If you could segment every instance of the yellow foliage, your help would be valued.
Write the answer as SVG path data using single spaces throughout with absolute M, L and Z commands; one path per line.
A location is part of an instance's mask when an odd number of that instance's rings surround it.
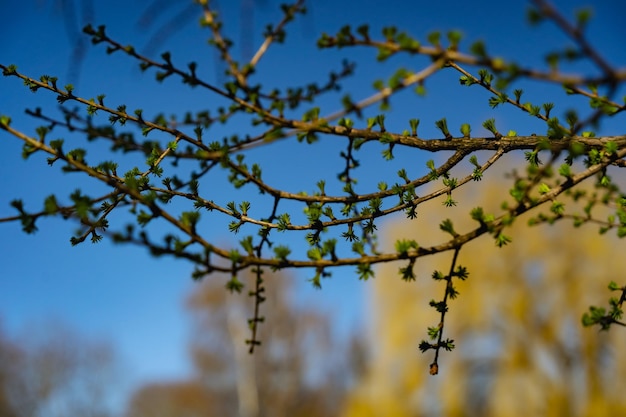
M 427 303 L 432 299 L 439 300 L 443 296 L 444 284 L 429 279 L 435 268 L 447 275 L 452 254 L 448 253 L 418 259 L 415 269 L 417 281 L 404 283 L 398 275 L 398 265 L 384 265 L 378 272 L 371 295 L 375 330 L 372 336 L 372 362 L 365 377 L 350 396 L 345 409 L 345 416 L 496 416 L 500 417 L 545 416 L 607 416 L 626 415 L 626 332 L 619 327 L 607 332 L 581 327 L 580 318 L 590 305 L 606 303 L 608 281 L 623 282 L 624 259 L 622 255 L 624 242 L 613 236 L 599 235 L 597 227 L 586 225 L 572 233 L 573 226 L 566 220 L 547 226 L 527 227 L 528 216 L 520 218 L 506 233 L 514 239 L 512 243 L 499 250 L 490 236 L 484 236 L 462 247 L 458 264 L 468 267 L 470 275 L 466 282 L 454 281 L 461 295 L 450 303 L 444 335 L 455 340 L 457 349 L 440 357 L 440 374 L 432 378 L 428 373 L 428 365 L 432 360 L 432 352 L 420 353 L 417 347 L 421 339 L 427 339 L 426 326 L 436 326 L 440 317 Z M 434 211 L 440 215 L 457 219 L 473 207 L 482 206 L 487 213 L 501 214 L 500 205 L 507 197 L 495 193 L 503 189 L 483 182 L 463 194 L 454 194 L 459 206 Z M 418 216 L 413 222 L 403 219 L 384 228 L 389 248 L 398 239 L 414 239 L 423 247 L 435 242 L 443 235 L 437 226 L 444 218 Z M 460 233 L 477 226 L 467 213 L 467 222 L 454 225 Z

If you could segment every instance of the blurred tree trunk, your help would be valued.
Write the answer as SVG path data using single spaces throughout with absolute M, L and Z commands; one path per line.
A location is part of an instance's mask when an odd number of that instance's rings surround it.
M 237 394 L 239 406 L 239 415 L 242 417 L 257 417 L 259 413 L 259 407 L 258 388 L 256 384 L 256 375 L 254 358 L 249 353 L 246 345 L 242 341 L 246 339 L 249 331 L 246 325 L 246 318 L 237 306 L 233 306 L 229 311 L 227 323 L 230 338 L 233 345 L 235 356 Z

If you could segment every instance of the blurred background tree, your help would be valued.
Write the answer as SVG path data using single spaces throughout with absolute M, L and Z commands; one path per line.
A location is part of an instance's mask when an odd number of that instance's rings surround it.
M 120 382 L 122 375 L 118 373 L 117 360 L 112 347 L 107 343 L 87 340 L 56 321 L 26 328 L 23 336 L 11 338 L 0 330 L 0 417 L 61 417 L 66 416 L 107 417 L 114 416 L 112 406 L 114 391 L 111 387 L 113 382 Z
M 452 301 L 450 312 L 450 331 L 463 348 L 448 356 L 436 381 L 423 372 L 432 358 L 416 354 L 417 334 L 423 322 L 437 323 L 438 315 L 428 304 L 433 295 L 443 291 L 443 284 L 430 279 L 431 271 L 449 268 L 450 254 L 441 254 L 418 261 L 416 265 L 417 282 L 408 283 L 397 279 L 397 266 L 386 265 L 379 270 L 371 295 L 373 328 L 367 345 L 373 347 L 365 376 L 350 394 L 345 416 L 420 416 L 443 415 L 451 417 L 488 416 L 607 416 L 626 415 L 626 398 L 623 391 L 626 374 L 626 334 L 621 331 L 606 332 L 580 327 L 580 314 L 594 300 L 606 296 L 606 282 L 620 279 L 623 272 L 617 237 L 598 234 L 597 227 L 587 224 L 575 230 L 571 222 L 527 227 L 526 218 L 517 221 L 510 232 L 516 243 L 500 249 L 495 257 L 492 240 L 478 240 L 468 244 L 459 256 L 459 263 L 470 270 L 469 279 L 458 282 L 459 298 Z M 495 211 L 506 198 L 500 192 L 503 173 L 495 171 L 480 184 L 473 184 L 456 195 L 462 208 L 481 206 L 488 212 Z M 425 242 L 436 240 L 441 231 L 436 228 L 437 221 L 425 211 L 409 226 L 403 221 L 388 224 L 386 240 L 392 244 L 396 239 L 417 238 Z M 459 222 L 459 229 L 471 226 L 472 220 L 467 216 L 467 223 Z M 579 213 L 587 199 L 582 198 L 578 206 Z M 589 200 L 597 189 L 587 189 Z M 516 166 L 515 158 L 509 158 L 510 166 Z
M 267 277 L 266 297 L 270 300 L 264 307 L 266 324 L 262 327 L 263 346 L 251 356 L 242 341 L 247 337 L 246 317 L 251 317 L 250 305 L 245 297 L 224 291 L 224 284 L 230 278 L 217 276 L 203 282 L 190 295 L 186 304 L 192 319 L 192 339 L 188 348 L 193 365 L 193 375 L 189 380 L 169 382 L 156 381 L 141 388 L 133 395 L 127 417 L 166 417 L 219 415 L 248 417 L 267 416 L 321 416 L 338 415 L 345 395 L 350 385 L 357 377 L 358 370 L 349 359 L 348 347 L 358 354 L 359 342 L 350 335 L 338 335 L 331 332 L 331 315 L 316 310 L 315 306 L 298 304 L 293 292 L 293 279 L 278 272 Z M 253 288 L 254 276 L 247 274 L 245 280 L 246 288 Z

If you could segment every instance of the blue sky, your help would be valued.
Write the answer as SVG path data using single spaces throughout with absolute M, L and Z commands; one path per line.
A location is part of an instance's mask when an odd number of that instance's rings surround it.
M 192 266 L 182 261 L 151 258 L 142 248 L 112 245 L 108 242 L 71 247 L 68 241 L 75 225 L 55 218 L 39 222 L 39 231 L 32 236 L 22 233 L 18 224 L 0 224 L 0 317 L 3 330 L 15 335 L 52 318 L 62 320 L 88 336 L 110 340 L 119 351 L 132 383 L 153 378 L 178 378 L 189 372 L 186 347 L 189 321 L 183 309 L 183 300 L 195 285 L 190 278 Z M 285 86 L 325 80 L 329 70 L 339 70 L 342 57 L 357 61 L 357 74 L 345 84 L 353 99 L 362 99 L 373 93 L 371 82 L 378 78 L 387 79 L 400 65 L 417 71 L 429 63 L 421 57 L 399 57 L 377 65 L 374 50 L 358 49 L 319 52 L 314 44 L 322 32 L 334 33 L 348 21 L 355 26 L 369 22 L 372 34 L 381 33 L 376 28 L 395 25 L 422 40 L 433 30 L 461 29 L 465 33 L 466 45 L 477 39 L 486 39 L 489 52 L 506 57 L 523 54 L 526 65 L 542 64 L 542 54 L 569 42 L 548 23 L 532 31 L 525 21 L 526 2 L 481 1 L 480 5 L 463 1 L 378 1 L 318 0 L 309 5 L 309 13 L 289 27 L 287 44 L 274 46 L 260 64 L 256 80 L 268 86 Z M 132 60 L 120 54 L 106 56 L 103 47 L 88 44 L 81 66 L 71 59 L 74 30 L 83 26 L 83 20 L 73 29 L 65 27 L 63 14 L 54 1 L 1 1 L 0 64 L 17 64 L 19 71 L 35 77 L 45 74 L 59 76 L 61 85 L 71 82 L 76 86 L 76 94 L 89 97 L 106 92 L 108 105 L 127 104 L 129 109 L 141 108 L 151 116 L 162 110 L 167 114 L 213 107 L 214 98 L 202 91 L 190 90 L 175 79 L 157 85 L 150 73 L 142 74 Z M 538 123 L 512 109 L 489 109 L 485 92 L 458 86 L 458 75 L 450 71 L 436 76 L 427 86 L 429 93 L 425 99 L 402 93 L 392 104 L 394 112 L 387 116 L 387 129 L 402 132 L 411 116 L 421 118 L 420 136 L 437 137 L 434 121 L 446 116 L 454 134 L 461 123 L 471 122 L 474 134 L 480 134 L 482 121 L 494 116 L 501 130 L 525 133 L 544 129 Z M 89 191 L 91 182 L 79 176 L 61 174 L 57 169 L 48 167 L 43 156 L 21 159 L 21 142 L 1 131 L 0 177 L 4 180 L 0 199 L 0 218 L 14 214 L 8 203 L 16 197 L 24 200 L 28 209 L 40 208 L 44 197 L 55 192 L 65 196 L 79 186 Z M 265 167 L 271 183 L 294 191 L 313 190 L 320 175 L 332 181 L 341 165 L 337 149 L 332 142 L 326 147 L 304 148 L 286 143 L 249 155 Z M 323 291 L 312 290 L 304 281 L 310 274 L 299 270 L 300 296 L 305 302 L 337 310 L 341 330 L 364 324 L 358 318 L 366 309 L 367 283 L 358 282 L 352 269 L 336 271 L 332 280 L 325 281 Z M 131 43 L 141 51 L 164 22 L 181 8 L 170 8 L 147 29 L 137 22 L 149 1 L 116 1 L 94 2 L 93 24 L 106 24 L 107 33 L 124 44 Z M 220 67 L 216 63 L 216 55 L 206 44 L 208 33 L 198 28 L 196 17 L 181 21 L 185 28 L 172 34 L 151 53 L 156 57 L 164 50 L 171 50 L 175 62 L 197 61 L 204 78 L 215 83 Z M 590 32 L 603 54 L 614 64 L 624 63 L 626 30 L 622 23 L 625 6 L 619 1 L 597 2 Z M 14 126 L 31 133 L 36 125 L 22 110 L 38 106 L 56 111 L 55 96 L 42 92 L 33 95 L 14 78 L 0 78 L 0 113 L 12 116 Z M 253 37 L 245 38 L 248 46 L 255 50 L 266 22 L 277 22 L 277 1 L 267 0 L 255 3 Z M 235 41 L 241 38 L 239 1 L 218 3 L 227 31 Z M 364 168 L 358 171 L 362 186 L 377 184 L 380 172 L 396 172 L 398 167 L 383 170 Z M 535 84 L 527 89 L 534 102 L 557 101 L 544 95 L 558 90 Z M 322 115 L 338 110 L 337 96 L 322 99 Z M 206 232 L 219 241 L 233 240 L 223 226 Z M 225 183 L 216 183 L 215 190 L 226 201 L 236 197 Z M 362 162 L 381 163 L 379 148 L 361 154 Z M 400 155 L 397 162 L 423 166 L 422 156 Z M 584 1 L 558 1 L 568 15 Z M 217 127 L 216 138 L 234 133 Z M 619 133 L 609 122 L 604 133 Z M 78 144 L 82 138 L 69 135 L 65 139 Z M 289 174 L 298 168 L 299 176 Z

